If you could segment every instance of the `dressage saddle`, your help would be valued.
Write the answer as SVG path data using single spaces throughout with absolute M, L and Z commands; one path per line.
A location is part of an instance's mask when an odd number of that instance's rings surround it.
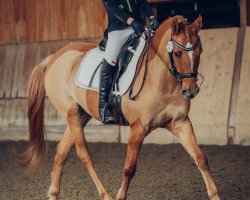
M 119 80 L 123 74 L 126 70 L 129 64 L 133 57 L 134 53 L 135 53 L 140 42 L 140 38 L 141 37 L 134 33 L 132 34 L 131 34 L 126 42 L 122 48 L 119 55 L 117 65 L 117 72 L 113 82 L 110 101 L 109 103 L 114 109 L 116 111 L 117 119 L 121 119 L 123 125 L 128 125 L 128 123 L 124 115 L 123 114 L 121 107 L 121 97 L 117 95 L 114 95 L 113 92 L 114 90 L 119 91 Z M 108 34 L 105 30 L 103 39 L 99 44 L 99 48 L 101 51 L 105 51 L 106 46 L 108 38 Z

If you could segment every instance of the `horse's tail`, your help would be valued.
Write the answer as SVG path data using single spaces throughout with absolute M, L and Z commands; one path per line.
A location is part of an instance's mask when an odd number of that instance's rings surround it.
M 23 153 L 18 154 L 14 147 L 13 150 L 13 156 L 15 161 L 18 166 L 25 168 L 28 174 L 34 174 L 39 168 L 44 160 L 46 153 L 46 137 L 44 125 L 44 118 L 45 96 L 45 85 L 44 87 L 45 72 L 47 65 L 51 57 L 47 57 L 44 61 L 35 67 L 32 73 L 29 81 L 28 98 L 28 109 L 27 114 L 29 121 L 29 143 L 26 149 Z

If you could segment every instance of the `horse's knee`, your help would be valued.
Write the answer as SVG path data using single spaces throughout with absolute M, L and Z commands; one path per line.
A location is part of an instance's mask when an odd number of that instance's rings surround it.
M 199 169 L 204 171 L 209 170 L 209 166 L 207 157 L 203 154 L 201 154 L 197 156 L 196 159 L 197 167 L 198 165 Z
M 136 166 L 129 168 L 125 168 L 123 174 L 124 172 L 124 176 L 127 177 L 131 178 L 135 175 L 136 171 Z

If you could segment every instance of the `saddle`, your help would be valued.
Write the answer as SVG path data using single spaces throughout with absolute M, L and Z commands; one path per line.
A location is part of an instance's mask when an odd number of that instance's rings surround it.
M 126 70 L 136 51 L 140 41 L 140 36 L 139 36 L 135 34 L 131 34 L 122 48 L 119 55 L 118 60 L 116 67 L 118 68 L 118 70 L 115 77 L 113 81 L 113 87 L 112 85 L 113 90 L 111 92 L 111 96 L 109 104 L 109 106 L 113 107 L 116 112 L 117 118 L 122 120 L 123 125 L 128 125 L 128 123 L 122 111 L 121 106 L 121 96 L 113 93 L 115 91 L 119 91 L 119 80 L 123 74 Z M 99 48 L 101 51 L 105 51 L 108 38 L 108 34 L 105 30 L 103 39 L 99 44 Z
M 140 37 L 135 34 L 131 34 L 124 45 L 122 49 L 118 58 L 117 65 L 118 70 L 115 77 L 113 81 L 112 89 L 110 97 L 109 106 L 113 106 L 111 107 L 114 108 L 117 118 L 120 123 L 124 125 L 129 125 L 123 114 L 121 108 L 121 98 L 132 86 L 143 57 L 144 57 L 145 48 L 146 44 L 145 38 Z M 107 33 L 104 33 L 104 38 L 97 48 L 92 49 L 88 52 L 87 52 L 82 60 L 78 71 L 75 80 L 76 83 L 79 87 L 97 91 L 99 90 L 99 79 L 100 69 L 102 65 L 105 54 L 105 48 L 107 41 Z
M 119 91 L 119 80 L 120 78 L 126 70 L 133 56 L 136 51 L 140 41 L 140 36 L 139 36 L 136 34 L 131 34 L 122 48 L 119 55 L 117 64 L 116 66 L 118 69 L 116 76 L 114 81 L 116 89 Z M 99 44 L 99 48 L 101 51 L 105 51 L 108 38 L 107 30 L 106 32 L 105 30 L 103 39 Z

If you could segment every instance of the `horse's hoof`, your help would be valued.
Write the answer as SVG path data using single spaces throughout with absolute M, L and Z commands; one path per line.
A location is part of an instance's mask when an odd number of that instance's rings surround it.
M 211 198 L 211 200 L 221 200 L 219 196 Z
M 106 196 L 108 197 L 104 197 L 103 200 L 112 200 L 114 199 L 110 196 Z
M 48 196 L 49 200 L 57 200 L 58 198 L 58 194 L 55 194 L 56 192 L 49 191 L 48 194 Z
M 57 197 L 50 196 L 49 199 L 50 200 L 57 200 Z

